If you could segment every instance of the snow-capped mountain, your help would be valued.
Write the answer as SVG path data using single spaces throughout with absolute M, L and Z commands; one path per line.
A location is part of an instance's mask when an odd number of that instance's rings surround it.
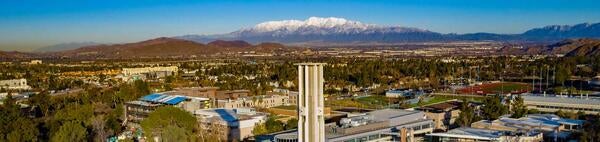
M 239 30 L 233 33 L 239 36 L 266 35 L 270 35 L 274 37 L 279 37 L 289 35 L 324 35 L 347 34 L 362 34 L 385 33 L 419 32 L 427 32 L 429 31 L 413 28 L 408 28 L 396 26 L 379 26 L 371 24 L 366 24 L 356 21 L 352 21 L 341 18 L 329 17 L 330 18 L 311 17 L 304 21 L 294 20 L 272 21 L 261 23 L 252 28 Z
M 420 29 L 397 26 L 382 26 L 371 24 L 367 24 L 342 18 L 331 17 L 327 18 L 315 17 L 311 17 L 305 20 L 293 20 L 271 21 L 260 23 L 251 28 L 247 28 L 221 35 L 190 35 L 178 37 L 179 38 L 203 42 L 208 42 L 215 39 L 234 40 L 245 40 L 253 43 L 262 42 L 281 42 L 285 43 L 304 42 L 371 42 L 375 41 L 380 42 L 411 41 L 420 41 L 425 37 L 441 37 L 441 34 Z
M 217 40 L 243 40 L 252 43 L 266 42 L 293 43 L 355 43 L 394 43 L 417 42 L 465 41 L 480 41 L 484 40 L 518 42 L 524 41 L 547 42 L 554 42 L 570 38 L 600 38 L 600 23 L 592 24 L 587 23 L 570 26 L 568 25 L 556 25 L 533 29 L 520 34 L 469 33 L 465 34 L 443 34 L 422 29 L 398 26 L 384 26 L 372 24 L 367 24 L 357 21 L 348 20 L 343 18 L 330 17 L 326 18 L 316 17 L 311 17 L 305 20 L 293 20 L 269 21 L 261 23 L 249 28 L 244 28 L 230 33 L 217 35 L 190 35 L 175 37 L 182 39 L 205 43 Z
M 363 30 L 375 26 L 361 23 L 357 21 L 350 21 L 342 18 L 328 17 L 330 18 L 311 17 L 304 21 L 294 20 L 272 21 L 265 22 L 258 24 L 254 27 L 249 29 L 244 29 L 243 31 L 267 32 L 280 31 L 284 31 L 293 32 L 301 30 L 304 28 L 337 28 L 341 30 L 340 33 L 349 30 Z
M 379 26 L 371 24 L 364 24 L 360 22 L 356 21 L 352 21 L 341 18 L 329 17 L 330 18 L 311 17 L 304 21 L 294 20 L 270 21 L 261 23 L 252 28 L 244 29 L 234 32 L 234 34 L 261 34 L 268 33 L 274 36 L 278 36 L 294 34 L 300 34 L 304 35 L 315 34 L 352 34 L 363 33 L 386 32 L 428 32 L 420 29 L 412 28 L 407 28 L 396 26 Z

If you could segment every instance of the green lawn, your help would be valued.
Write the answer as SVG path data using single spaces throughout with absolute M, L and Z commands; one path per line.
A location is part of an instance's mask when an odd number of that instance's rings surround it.
M 426 99 L 425 103 L 423 103 L 424 107 L 426 105 L 434 104 L 438 103 L 443 102 L 454 99 L 455 98 L 445 97 L 439 97 L 436 96 Z M 410 104 L 409 107 L 417 107 L 418 105 L 418 103 L 414 103 L 416 104 Z
M 434 96 L 427 99 L 426 98 L 426 102 L 422 105 L 429 105 L 444 102 L 449 100 L 458 99 L 456 100 L 461 100 L 464 98 L 465 98 L 470 101 L 475 102 L 479 102 L 483 101 L 484 97 L 477 97 L 459 96 Z M 410 104 L 409 107 L 416 107 L 419 105 L 417 104 Z
M 287 106 L 283 105 L 281 106 L 277 106 L 272 108 L 284 109 L 289 110 L 296 110 L 297 108 L 297 106 L 295 105 L 289 105 Z
M 363 104 L 370 106 L 384 106 L 389 104 L 390 99 L 384 96 L 369 96 L 367 97 L 363 97 L 356 99 L 355 100 L 360 103 Z
M 373 109 L 378 109 L 388 105 L 390 100 L 390 99 L 384 96 L 372 95 L 373 96 L 362 97 L 353 99 L 333 100 L 327 101 L 325 102 L 326 106 L 333 107 L 331 108 L 350 107 L 366 108 Z

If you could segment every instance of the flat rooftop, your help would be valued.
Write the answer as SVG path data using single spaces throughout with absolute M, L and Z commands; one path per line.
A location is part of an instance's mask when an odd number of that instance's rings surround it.
M 264 115 L 263 113 L 257 112 L 250 108 L 245 108 L 229 109 L 218 108 L 214 109 L 206 109 L 198 110 L 194 111 L 194 114 L 198 115 L 202 115 L 206 118 L 215 118 L 223 120 L 229 122 L 235 122 L 241 120 L 246 120 L 251 118 L 254 116 Z
M 587 99 L 567 97 L 560 97 L 550 96 L 552 97 L 536 96 L 525 95 L 521 97 L 525 98 L 524 99 L 524 101 L 544 102 L 553 103 L 576 104 L 595 105 L 600 105 L 600 100 L 594 99 Z
M 367 112 L 367 114 L 372 115 L 373 115 L 375 120 L 380 121 L 388 120 L 392 118 L 400 117 L 418 113 L 420 113 L 420 111 L 412 111 L 400 109 L 383 109 L 381 110 L 374 110 L 376 111 Z
M 486 129 L 482 129 L 467 127 L 462 127 L 460 128 L 456 128 L 444 133 L 437 133 L 425 134 L 428 136 L 446 137 L 457 138 L 471 139 L 484 140 L 499 140 L 501 136 L 512 135 L 520 135 L 516 133 L 505 132 Z M 529 134 L 526 135 L 532 136 L 540 133 L 528 132 Z
M 143 106 L 151 106 L 149 107 L 157 106 L 161 106 L 162 104 L 151 103 L 143 101 L 136 100 L 134 101 L 125 102 L 128 104 L 131 104 Z

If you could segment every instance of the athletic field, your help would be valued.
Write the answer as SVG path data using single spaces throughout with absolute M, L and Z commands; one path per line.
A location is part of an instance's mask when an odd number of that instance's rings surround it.
M 516 94 L 523 93 L 531 91 L 532 88 L 530 84 L 525 83 L 509 82 L 503 82 L 501 83 L 489 83 L 480 85 L 472 86 L 461 89 L 458 90 L 459 93 L 466 94 L 483 94 L 481 95 L 488 94 L 511 93 Z

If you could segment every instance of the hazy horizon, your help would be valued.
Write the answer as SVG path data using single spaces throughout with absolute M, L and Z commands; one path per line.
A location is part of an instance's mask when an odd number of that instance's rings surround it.
M 529 29 L 551 25 L 570 25 L 588 22 L 593 23 L 600 22 L 600 11 L 595 7 L 599 2 L 589 0 L 573 1 L 556 0 L 542 1 L 472 1 L 468 0 L 460 1 L 441 0 L 421 1 L 368 1 L 362 0 L 340 1 L 153 1 L 149 2 L 129 1 L 30 1 L 7 1 L 0 5 L 0 50 L 7 51 L 29 51 L 38 48 L 62 43 L 79 42 L 118 43 L 139 41 L 159 37 L 167 37 L 194 34 L 215 34 L 226 33 L 267 21 L 292 20 L 304 20 L 311 16 L 322 17 L 338 17 L 370 24 L 412 27 L 443 33 L 470 33 L 481 32 L 509 34 L 521 33 Z

